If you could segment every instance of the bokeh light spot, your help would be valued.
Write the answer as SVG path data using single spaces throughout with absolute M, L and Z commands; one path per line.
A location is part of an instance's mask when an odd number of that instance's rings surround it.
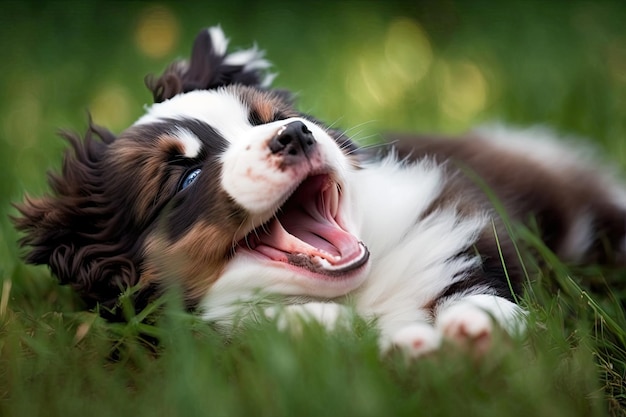
M 356 63 L 348 69 L 348 74 L 346 78 L 346 88 L 354 102 L 364 109 L 382 108 L 396 105 L 406 96 L 414 93 L 414 88 L 428 73 L 433 60 L 433 54 L 429 39 L 419 24 L 411 19 L 401 18 L 391 23 L 381 44 L 367 44 L 367 48 L 362 48 L 356 51 L 356 56 L 350 61 Z
M 418 23 L 411 19 L 403 18 L 397 20 L 392 23 L 388 31 L 385 43 L 385 55 L 389 64 L 390 68 L 399 81 L 410 84 L 418 82 L 427 74 L 432 62 L 432 50 L 429 39 L 424 31 Z
M 107 85 L 99 90 L 90 103 L 89 108 L 95 122 L 113 129 L 118 129 L 125 128 L 131 121 L 129 116 L 132 112 L 131 100 L 128 92 L 124 88 L 117 85 Z
M 139 50 L 146 55 L 152 58 L 160 58 L 165 56 L 172 51 L 178 41 L 179 35 L 179 24 L 177 19 L 169 9 L 161 5 L 153 5 L 146 8 L 141 14 L 135 32 L 135 41 Z
M 450 62 L 440 61 L 437 63 L 438 93 L 440 108 L 443 114 L 454 121 L 463 122 L 470 122 L 479 113 L 485 108 L 488 94 L 488 86 L 483 73 L 477 65 L 469 61 L 461 60 L 463 61 Z

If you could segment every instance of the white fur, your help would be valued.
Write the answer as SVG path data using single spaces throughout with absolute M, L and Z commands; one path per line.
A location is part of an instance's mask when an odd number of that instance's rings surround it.
M 208 29 L 211 39 L 214 52 L 219 56 L 225 56 L 224 63 L 230 65 L 243 66 L 243 72 L 269 69 L 272 65 L 270 62 L 263 58 L 265 54 L 264 50 L 259 50 L 256 44 L 251 48 L 244 50 L 237 51 L 227 55 L 226 54 L 229 42 L 220 26 L 216 26 Z M 264 75 L 260 85 L 265 88 L 269 87 L 276 75 L 271 73 Z
M 234 52 L 226 56 L 224 63 L 230 65 L 239 65 L 244 66 L 244 71 L 247 71 L 261 69 L 266 69 L 270 67 L 271 63 L 262 58 L 264 55 L 264 51 L 259 50 L 256 45 L 249 49 Z
M 541 126 L 535 126 L 523 129 L 515 129 L 508 126 L 498 125 L 491 125 L 477 129 L 476 132 L 480 134 L 481 139 L 488 141 L 491 145 L 495 146 L 504 152 L 511 154 L 521 155 L 534 161 L 549 170 L 554 170 L 560 172 L 574 166 L 587 166 L 594 158 L 595 152 L 588 146 L 582 146 L 580 140 L 575 138 L 563 138 L 557 139 L 556 135 L 548 128 Z
M 213 49 L 216 54 L 221 56 L 225 55 L 227 50 L 229 41 L 226 37 L 223 31 L 220 26 L 215 26 L 207 29 L 211 37 Z
M 175 132 L 177 139 L 179 139 L 185 149 L 183 155 L 188 158 L 194 158 L 198 156 L 201 149 L 201 142 L 197 136 L 187 129 L 179 127 Z
M 258 216 L 264 223 L 286 199 L 293 190 L 311 173 L 332 169 L 335 179 L 341 183 L 347 169 L 346 160 L 331 138 L 319 127 L 310 121 L 299 118 L 291 118 L 254 127 L 249 125 L 242 129 L 239 136 L 222 156 L 223 169 L 222 186 L 231 197 L 254 216 Z M 308 158 L 308 163 L 276 169 L 277 156 L 273 155 L 268 146 L 268 142 L 281 127 L 296 121 L 303 122 L 313 134 L 317 142 L 315 150 Z
M 300 333 L 303 322 L 309 322 L 313 321 L 320 324 L 328 331 L 332 331 L 339 327 L 346 328 L 350 325 L 352 315 L 348 307 L 335 303 L 309 302 L 309 303 L 289 305 L 284 307 L 276 306 L 269 307 L 265 311 L 265 315 L 269 318 L 275 320 L 279 329 L 283 331 L 288 331 Z
M 383 333 L 391 334 L 411 323 L 428 320 L 421 308 L 450 285 L 478 266 L 480 260 L 476 257 L 452 258 L 467 248 L 476 240 L 478 234 L 488 221 L 485 215 L 478 215 L 473 218 L 461 218 L 453 207 L 439 210 L 420 220 L 424 211 L 440 193 L 444 178 L 442 168 L 428 160 L 405 166 L 396 163 L 390 158 L 381 164 L 357 172 L 351 185 L 355 190 L 355 206 L 360 208 L 360 235 L 370 249 L 372 267 L 370 275 L 363 285 L 354 295 L 356 308 L 362 314 L 378 317 Z M 416 179 L 420 186 L 416 187 Z
M 381 328 L 380 348 L 383 353 L 393 348 L 400 348 L 408 358 L 415 358 L 437 351 L 444 340 L 467 347 L 485 350 L 490 346 L 495 323 L 511 335 L 521 335 L 525 329 L 525 311 L 518 305 L 500 297 L 486 294 L 474 294 L 472 295 L 460 295 L 443 303 L 437 308 L 435 323 L 430 323 L 423 319 L 412 320 L 391 331 L 383 324 L 378 323 Z M 279 329 L 296 334 L 301 334 L 303 323 L 315 321 L 331 332 L 339 327 L 349 328 L 352 318 L 351 310 L 346 306 L 334 303 L 309 302 L 303 304 L 289 305 L 285 307 L 273 306 L 265 309 L 265 315 L 276 322 Z
M 618 170 L 601 160 L 596 149 L 589 145 L 589 142 L 573 136 L 560 137 L 552 130 L 543 126 L 538 126 L 522 129 L 496 124 L 495 125 L 485 126 L 476 130 L 482 139 L 497 147 L 503 152 L 529 158 L 547 170 L 554 172 L 559 175 L 566 175 L 570 173 L 576 173 L 596 178 L 600 187 L 606 191 L 616 204 L 626 208 L 626 191 L 618 177 Z
M 223 169 L 222 184 L 226 192 L 243 207 L 253 214 L 263 218 L 267 213 L 272 212 L 287 198 L 289 193 L 312 171 L 324 171 L 331 167 L 336 180 L 341 183 L 347 173 L 349 164 L 341 151 L 323 129 L 308 120 L 300 118 L 292 118 L 252 127 L 248 119 L 248 109 L 230 89 L 207 90 L 193 91 L 153 105 L 134 125 L 140 125 L 158 122 L 167 119 L 195 119 L 208 124 L 225 138 L 231 145 L 222 156 Z M 267 143 L 281 127 L 295 121 L 301 121 L 312 132 L 318 144 L 319 153 L 310 158 L 310 166 L 295 166 L 283 171 L 277 170 Z M 193 156 L 199 152 L 199 143 L 194 142 L 191 131 L 180 136 L 187 153 Z
M 176 96 L 163 102 L 154 104 L 147 109 L 147 113 L 134 123 L 135 126 L 160 122 L 169 119 L 196 119 L 206 123 L 216 130 L 226 139 L 231 142 L 252 126 L 248 121 L 248 111 L 241 101 L 226 89 L 218 89 L 216 90 L 199 90 Z
M 498 296 L 486 294 L 472 294 L 450 299 L 440 305 L 437 310 L 435 326 L 445 335 L 453 338 L 464 337 L 476 337 L 484 333 L 490 334 L 492 330 L 492 320 L 505 330 L 512 335 L 518 335 L 523 333 L 525 329 L 525 319 L 526 313 L 519 305 Z M 458 333 L 462 329 L 466 334 Z
M 442 334 L 431 325 L 425 322 L 416 322 L 405 326 L 396 331 L 388 337 L 381 338 L 381 349 L 384 353 L 394 346 L 400 348 L 405 354 L 411 358 L 422 356 L 437 350 L 440 346 L 442 342 Z
M 574 181 L 578 178 L 593 179 L 597 191 L 602 191 L 612 202 L 626 211 L 626 190 L 616 167 L 602 160 L 596 149 L 589 145 L 589 142 L 576 137 L 559 137 L 550 129 L 540 126 L 523 129 L 514 129 L 500 125 L 492 125 L 477 130 L 481 138 L 506 153 L 529 158 L 547 170 L 561 176 L 572 176 Z M 593 242 L 592 238 L 594 224 L 597 219 L 583 207 L 570 225 L 564 240 L 560 255 L 564 260 L 575 262 L 580 260 Z M 626 259 L 626 238 L 621 247 L 621 259 Z
M 342 206 L 360 208 L 344 215 L 353 219 L 354 233 L 370 244 L 372 269 L 355 282 L 339 280 L 330 284 L 300 277 L 288 270 L 261 266 L 257 260 L 237 254 L 202 302 L 205 319 L 227 321 L 237 313 L 236 305 L 258 296 L 258 292 L 291 295 L 310 295 L 327 298 L 333 298 L 348 293 L 359 314 L 367 318 L 376 319 L 382 333 L 381 346 L 385 348 L 395 344 L 404 345 L 405 335 L 414 331 L 405 329 L 429 325 L 430 319 L 421 308 L 450 285 L 478 266 L 479 259 L 472 256 L 450 259 L 471 245 L 488 220 L 482 214 L 472 218 L 461 218 L 453 208 L 437 211 L 417 221 L 433 200 L 439 195 L 444 177 L 440 167 L 428 160 L 405 166 L 395 163 L 392 157 L 380 164 L 361 170 L 348 170 L 345 180 L 346 199 L 351 199 Z M 434 349 L 440 336 L 426 336 L 421 346 L 427 351 Z M 420 187 L 415 187 L 415 178 L 419 178 Z
M 154 106 L 137 124 L 153 122 L 162 118 L 195 118 L 209 124 L 226 138 L 230 145 L 222 157 L 222 185 L 229 195 L 250 213 L 255 227 L 267 220 L 306 176 L 319 171 L 328 171 L 342 187 L 341 220 L 349 231 L 367 244 L 371 254 L 371 268 L 365 268 L 353 277 L 341 279 L 314 279 L 301 275 L 297 270 L 267 261 L 247 252 L 238 251 L 199 306 L 205 319 L 226 324 L 237 316 L 240 305 L 265 294 L 299 295 L 344 301 L 349 297 L 359 315 L 376 320 L 381 330 L 381 347 L 396 345 L 411 347 L 413 356 L 436 349 L 444 332 L 433 324 L 424 307 L 452 284 L 462 279 L 480 265 L 479 257 L 472 255 L 458 256 L 475 242 L 481 230 L 488 225 L 489 213 L 477 213 L 473 216 L 461 216 L 453 205 L 434 210 L 426 216 L 425 212 L 442 191 L 446 177 L 441 166 L 427 159 L 408 164 L 398 162 L 394 155 L 360 169 L 354 169 L 334 141 L 323 129 L 306 119 L 294 118 L 254 127 L 247 121 L 247 108 L 235 97 L 224 89 L 215 91 L 191 92 Z M 308 163 L 278 170 L 267 144 L 281 126 L 294 121 L 305 122 L 318 144 Z M 334 311 L 335 307 L 305 305 L 286 309 L 288 315 L 308 313 L 327 327 L 339 317 L 324 311 Z M 514 314 L 493 315 L 507 328 L 512 326 L 507 322 L 518 320 Z M 477 306 L 492 314 L 495 303 Z M 291 321 L 286 318 L 281 318 L 281 326 Z
M 210 125 L 226 139 L 229 146 L 222 156 L 222 187 L 235 201 L 249 212 L 254 228 L 267 221 L 301 181 L 312 173 L 329 172 L 342 188 L 340 217 L 345 228 L 366 244 L 370 252 L 370 266 L 346 279 L 315 279 L 302 275 L 299 271 L 244 251 L 238 251 L 199 305 L 205 319 L 228 325 L 241 311 L 241 305 L 269 294 L 307 297 L 340 303 L 306 303 L 265 311 L 282 328 L 298 328 L 303 319 L 317 321 L 331 330 L 346 317 L 345 302 L 353 305 L 357 313 L 367 319 L 375 320 L 381 332 L 380 346 L 384 351 L 397 345 L 412 358 L 436 350 L 445 339 L 457 342 L 489 341 L 495 324 L 511 334 L 523 332 L 525 313 L 521 307 L 494 294 L 490 288 L 475 288 L 444 300 L 429 311 L 428 305 L 454 283 L 465 278 L 480 267 L 480 259 L 469 250 L 483 229 L 488 228 L 493 214 L 487 211 L 461 215 L 453 203 L 426 212 L 440 195 L 447 179 L 445 169 L 429 159 L 404 164 L 393 155 L 359 169 L 353 167 L 331 137 L 320 127 L 305 119 L 293 118 L 254 127 L 248 122 L 248 110 L 229 88 L 212 91 L 194 91 L 152 106 L 136 124 L 152 123 L 164 119 L 197 119 Z M 506 152 L 520 153 L 551 170 L 569 169 L 573 166 L 562 161 L 564 152 L 584 165 L 586 156 L 565 149 L 541 131 L 506 131 L 497 129 L 483 132 L 486 141 Z M 318 145 L 306 164 L 277 168 L 276 156 L 268 148 L 268 143 L 281 127 L 295 120 L 304 123 L 312 133 Z M 588 247 L 593 219 L 582 211 L 566 238 L 565 253 L 572 258 L 579 258 Z M 180 131 L 186 157 L 199 153 L 200 141 L 189 132 Z M 254 53 L 249 51 L 231 55 L 232 62 L 243 62 Z M 600 175 L 608 189 L 619 190 L 610 177 Z

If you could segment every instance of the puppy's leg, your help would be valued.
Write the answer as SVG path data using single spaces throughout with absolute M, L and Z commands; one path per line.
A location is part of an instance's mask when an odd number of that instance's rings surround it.
M 476 294 L 445 300 L 438 304 L 435 311 L 435 327 L 442 335 L 444 339 L 459 345 L 468 347 L 479 353 L 483 353 L 491 347 L 492 337 L 495 326 L 500 327 L 510 335 L 516 335 L 522 333 L 525 328 L 525 311 L 517 304 L 498 296 L 482 294 Z
M 501 297 L 492 295 L 478 294 L 447 298 L 439 302 L 434 310 L 434 324 L 425 319 L 399 326 L 395 326 L 382 320 L 380 344 L 381 350 L 385 352 L 393 348 L 400 349 L 408 358 L 415 358 L 426 355 L 439 349 L 443 341 L 450 341 L 457 345 L 466 347 L 479 354 L 487 351 L 491 345 L 494 330 L 500 326 L 507 334 L 514 335 L 522 333 L 525 328 L 525 311 L 516 304 Z
M 349 327 L 353 318 L 353 314 L 349 307 L 335 303 L 312 302 L 301 304 L 296 304 L 284 306 L 270 307 L 265 310 L 265 316 L 273 320 L 276 320 L 276 324 L 281 331 L 288 331 L 296 334 L 301 332 L 303 323 L 316 322 L 329 331 L 333 330 L 340 327 Z
M 384 313 L 380 311 L 376 320 L 376 324 L 380 330 L 379 343 L 380 350 L 383 354 L 391 350 L 400 350 L 407 358 L 416 358 L 430 353 L 439 349 L 442 341 L 442 334 L 433 326 L 432 317 L 428 310 L 413 307 L 408 309 L 402 309 L 396 308 Z
M 382 352 L 390 350 L 392 348 L 399 348 L 408 358 L 416 358 L 438 350 L 441 344 L 442 336 L 440 332 L 431 324 L 424 322 L 416 322 L 416 323 L 404 326 L 391 334 L 388 338 L 383 335 L 380 342 Z

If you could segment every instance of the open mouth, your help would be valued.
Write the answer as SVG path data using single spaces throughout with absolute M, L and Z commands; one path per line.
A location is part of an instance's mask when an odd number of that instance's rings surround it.
M 369 257 L 369 252 L 363 243 L 345 229 L 338 215 L 341 201 L 340 189 L 337 183 L 327 174 L 312 175 L 304 180 L 292 195 L 269 222 L 251 232 L 240 242 L 240 246 L 260 254 L 274 261 L 284 263 L 310 272 L 328 277 L 340 277 L 358 269 L 366 263 Z

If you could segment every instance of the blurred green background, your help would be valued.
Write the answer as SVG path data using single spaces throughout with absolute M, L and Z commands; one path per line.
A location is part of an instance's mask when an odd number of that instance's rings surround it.
M 300 109 L 347 130 L 364 144 L 379 140 L 381 130 L 459 132 L 478 124 L 499 121 L 517 125 L 546 124 L 566 133 L 591 137 L 619 164 L 626 165 L 626 1 L 584 1 L 454 1 L 308 2 L 231 0 L 227 2 L 53 2 L 37 1 L 1 2 L 0 11 L 0 274 L 7 279 L 20 267 L 15 234 L 6 215 L 14 212 L 9 203 L 21 200 L 23 194 L 39 195 L 45 191 L 45 171 L 58 168 L 65 145 L 56 135 L 57 128 L 84 131 L 89 111 L 96 122 L 119 132 L 139 117 L 152 98 L 142 82 L 147 73 L 160 73 L 171 60 L 188 55 L 193 38 L 200 28 L 221 23 L 234 48 L 251 46 L 255 42 L 266 52 L 278 75 L 274 85 L 297 92 Z
M 590 138 L 626 173 L 626 1 L 462 1 L 298 2 L 294 1 L 85 2 L 0 1 L 0 281 L 0 415 L 204 415 L 211 409 L 218 415 L 327 415 L 331 408 L 338 415 L 420 415 L 449 415 L 462 410 L 467 416 L 555 416 L 624 415 L 626 358 L 623 273 L 613 282 L 594 269 L 578 274 L 590 282 L 599 281 L 602 296 L 593 301 L 584 290 L 571 291 L 573 281 L 568 270 L 551 258 L 525 301 L 531 312 L 529 342 L 519 341 L 511 352 L 498 350 L 481 365 L 444 352 L 444 361 L 421 361 L 408 369 L 403 361 L 380 361 L 373 330 L 326 337 L 319 334 L 295 342 L 266 324 L 226 343 L 205 325 L 174 309 L 159 326 L 101 323 L 94 314 L 84 314 L 67 288 L 59 288 L 44 267 L 26 267 L 19 261 L 18 238 L 7 217 L 24 194 L 40 195 L 46 191 L 46 170 L 59 168 L 65 144 L 55 134 L 61 128 L 83 132 L 90 112 L 95 121 L 118 133 L 140 116 L 152 97 L 142 83 L 145 74 L 160 73 L 171 60 L 188 55 L 194 35 L 203 27 L 220 23 L 234 47 L 249 47 L 255 42 L 266 51 L 278 75 L 274 85 L 297 92 L 300 109 L 345 130 L 365 145 L 380 140 L 383 131 L 457 133 L 478 124 L 501 122 L 521 126 L 544 124 L 566 134 Z M 158 336 L 162 342 L 160 358 L 136 342 L 140 332 Z

